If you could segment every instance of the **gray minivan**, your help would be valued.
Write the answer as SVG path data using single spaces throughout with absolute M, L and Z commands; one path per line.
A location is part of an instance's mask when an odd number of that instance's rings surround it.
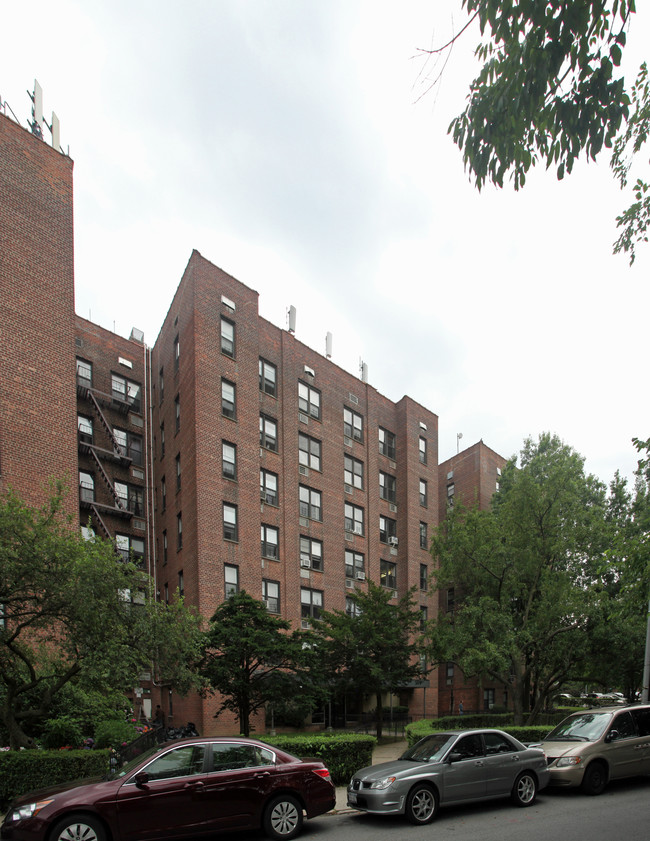
M 650 773 L 650 704 L 596 708 L 575 713 L 566 718 L 545 737 L 541 744 L 547 756 L 551 786 L 580 786 L 586 794 L 597 795 L 601 793 L 609 781 Z

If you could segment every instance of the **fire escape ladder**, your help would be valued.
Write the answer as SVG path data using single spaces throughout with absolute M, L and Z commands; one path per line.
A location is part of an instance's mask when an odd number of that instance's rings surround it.
M 114 435 L 112 427 L 108 422 L 94 394 L 89 389 L 88 394 L 88 398 L 93 406 L 99 419 L 106 431 L 116 454 L 123 458 L 127 456 L 127 454 L 117 441 Z
M 94 449 L 95 448 L 89 447 L 90 454 L 98 467 L 99 472 L 114 498 L 115 499 L 116 507 L 122 510 L 126 511 L 127 509 L 115 489 L 113 482 L 106 472 L 99 458 Z
M 94 503 L 90 506 L 93 512 L 93 521 L 99 528 L 103 533 L 105 537 L 109 539 L 113 539 L 113 537 L 108 529 L 101 516 L 98 507 Z

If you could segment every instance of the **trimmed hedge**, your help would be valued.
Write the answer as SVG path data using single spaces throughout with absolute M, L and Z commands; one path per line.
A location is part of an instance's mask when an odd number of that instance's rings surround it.
M 95 777 L 105 775 L 109 768 L 109 751 L 103 750 L 26 750 L 22 751 L 0 751 L 0 811 L 5 811 L 15 796 L 23 793 L 87 777 Z
M 372 754 L 378 740 L 373 736 L 358 734 L 323 734 L 260 736 L 260 740 L 296 756 L 303 757 L 313 757 L 322 761 L 329 769 L 334 785 L 338 786 L 347 785 L 354 772 L 361 768 L 372 764 Z
M 428 720 L 422 720 L 409 725 L 405 729 L 405 734 L 410 747 L 422 738 L 432 733 L 467 728 L 490 728 L 499 729 L 513 736 L 523 743 L 540 742 L 549 732 L 555 724 L 531 725 L 516 726 L 512 723 L 513 715 L 487 715 L 457 716 Z M 567 716 L 565 712 L 557 717 L 557 723 Z

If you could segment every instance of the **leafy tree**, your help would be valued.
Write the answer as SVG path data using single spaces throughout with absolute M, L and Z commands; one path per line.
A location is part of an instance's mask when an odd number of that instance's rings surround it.
M 516 190 L 524 186 L 528 170 L 539 161 L 555 167 L 559 180 L 569 173 L 582 152 L 594 160 L 603 148 L 617 147 L 611 166 L 622 187 L 626 187 L 630 161 L 627 153 L 637 154 L 648 137 L 649 99 L 644 67 L 630 96 L 619 68 L 631 17 L 635 12 L 635 0 L 462 0 L 471 21 L 479 21 L 481 39 L 474 53 L 484 65 L 470 87 L 466 110 L 452 121 L 449 130 L 480 190 L 486 179 L 501 187 L 507 174 L 512 178 Z M 650 211 L 647 184 L 638 178 L 635 187 L 636 202 L 616 220 L 623 230 L 613 250 L 629 252 L 633 262 L 636 241 L 645 240 Z M 635 107 L 630 115 L 631 98 Z M 455 38 L 442 51 L 450 48 Z
M 358 692 L 375 696 L 377 737 L 381 737 L 383 716 L 382 696 L 386 691 L 394 692 L 422 674 L 419 659 L 420 647 L 414 636 L 419 627 L 420 613 L 413 600 L 411 591 L 400 598 L 397 604 L 391 604 L 392 592 L 368 580 L 368 591 L 356 590 L 351 597 L 355 610 L 351 613 L 339 610 L 323 613 L 315 629 L 319 641 L 318 648 L 323 661 L 323 669 L 335 691 L 341 695 Z
M 133 564 L 119 561 L 113 543 L 99 539 L 85 540 L 62 511 L 62 487 L 59 483 L 42 509 L 29 508 L 12 490 L 0 498 L 0 605 L 3 617 L 0 626 L 0 714 L 12 748 L 34 747 L 33 735 L 54 707 L 58 695 L 71 683 L 108 693 L 132 687 L 143 668 L 150 668 L 155 654 L 152 631 L 164 625 L 169 632 L 166 657 L 180 660 L 196 633 L 198 619 L 180 606 L 161 619 L 162 607 L 149 599 L 150 580 Z M 182 667 L 177 667 L 174 675 L 186 688 L 190 682 Z
M 290 623 L 269 613 L 263 602 L 256 600 L 243 590 L 230 597 L 216 609 L 202 643 L 203 657 L 199 671 L 209 687 L 206 691 L 221 693 L 221 704 L 216 715 L 226 710 L 234 711 L 240 724 L 241 731 L 246 737 L 251 733 L 250 717 L 266 705 L 296 692 L 296 684 L 303 699 L 311 694 L 317 697 L 317 688 L 312 682 L 308 667 L 311 652 L 308 635 L 300 631 L 289 633 Z
M 588 642 L 585 632 L 593 607 L 592 582 L 602 567 L 603 549 L 606 544 L 605 489 L 597 480 L 584 474 L 582 457 L 556 437 L 544 433 L 537 443 L 527 439 L 521 452 L 520 467 L 513 458 L 503 471 L 501 485 L 488 512 L 456 506 L 434 536 L 431 552 L 440 565 L 435 575 L 439 589 L 454 586 L 456 595 L 454 614 L 441 614 L 432 630 L 431 649 L 437 662 L 454 661 L 469 675 L 487 674 L 510 692 L 517 722 L 533 719 L 586 655 Z

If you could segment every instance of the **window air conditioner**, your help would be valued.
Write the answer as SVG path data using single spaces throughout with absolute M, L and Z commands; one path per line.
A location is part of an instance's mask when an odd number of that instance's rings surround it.
M 395 536 L 389 536 L 388 541 L 389 545 L 396 546 L 398 546 L 398 538 Z
M 363 532 L 362 524 L 360 523 L 355 522 L 353 530 L 355 534 L 357 534 L 361 535 Z
M 356 574 L 356 579 L 360 580 L 364 580 L 366 579 L 366 575 L 365 572 L 361 571 L 357 571 Z
M 309 559 L 301 559 L 301 567 L 305 568 L 309 568 L 311 567 L 311 563 Z

